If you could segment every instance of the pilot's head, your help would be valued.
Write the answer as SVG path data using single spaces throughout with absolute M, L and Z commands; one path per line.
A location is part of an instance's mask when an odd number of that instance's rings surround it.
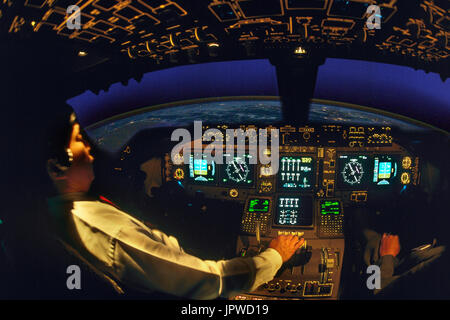
M 55 110 L 54 116 L 47 129 L 48 142 L 47 147 L 47 171 L 58 192 L 62 194 L 88 191 L 94 178 L 93 165 L 94 157 L 90 154 L 91 148 L 87 139 L 87 135 L 83 132 L 72 108 L 66 104 L 62 104 Z

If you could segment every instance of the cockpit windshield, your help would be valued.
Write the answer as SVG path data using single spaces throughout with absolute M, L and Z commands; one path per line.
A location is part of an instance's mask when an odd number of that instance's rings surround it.
M 127 114 L 89 126 L 86 130 L 98 146 L 112 152 L 116 151 L 141 130 L 159 127 L 176 127 L 192 125 L 195 120 L 217 125 L 226 123 L 232 125 L 237 125 L 245 123 L 252 124 L 269 125 L 282 122 L 281 104 L 278 97 L 267 98 L 263 100 L 255 96 L 253 100 L 236 97 L 231 99 L 221 100 L 220 98 L 201 100 L 197 102 L 181 103 L 174 103 L 170 105 L 151 107 Z M 331 101 L 313 101 L 310 106 L 309 122 L 323 124 L 345 124 L 368 125 L 397 127 L 402 130 L 412 132 L 417 131 L 430 130 L 432 127 L 423 123 L 410 119 L 378 110 L 349 104 L 335 103 Z

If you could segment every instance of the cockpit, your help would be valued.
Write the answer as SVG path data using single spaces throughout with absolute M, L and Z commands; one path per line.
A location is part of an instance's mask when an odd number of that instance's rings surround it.
M 19 72 L 12 70 L 5 86 L 17 111 L 15 122 L 6 125 L 17 136 L 33 127 L 33 119 L 51 118 L 53 110 L 44 103 L 57 98 L 72 106 L 95 154 L 93 191 L 139 220 L 177 238 L 186 252 L 202 259 L 215 260 L 253 257 L 266 250 L 274 237 L 292 235 L 304 239 L 304 243 L 271 279 L 250 292 L 238 292 L 231 300 L 272 300 L 419 299 L 449 299 L 448 252 L 417 258 L 449 245 L 448 233 L 449 143 L 449 3 L 443 0 L 411 1 L 333 0 L 222 0 L 200 1 L 94 0 L 66 1 L 30 0 L 15 2 L 4 0 L 0 5 L 0 30 L 10 48 L 5 57 Z M 398 235 L 401 245 L 397 268 L 385 289 L 379 286 L 382 269 L 377 268 L 380 242 L 383 236 Z M 11 261 L 8 244 L 14 233 L 9 227 L 9 215 L 0 215 L 0 232 L 4 261 Z M 28 160 L 22 155 L 11 165 L 19 171 Z M 33 58 L 23 49 L 22 39 L 36 51 Z M 29 107 L 30 116 L 22 123 L 21 112 Z M 15 190 L 25 193 L 26 187 L 14 181 Z M 22 172 L 24 177 L 33 175 L 34 166 Z M 14 264 L 5 263 L 1 268 L 9 272 Z M 16 145 L 11 150 L 27 154 Z M 8 292 L 1 292 L 0 297 L 10 298 Z M 63 296 L 72 299 L 72 291 Z
M 105 175 L 125 182 L 115 199 L 127 199 L 131 196 L 148 199 L 134 202 L 142 204 L 139 212 L 149 212 L 153 201 L 159 202 L 165 216 L 163 224 L 186 243 L 192 243 L 196 253 L 218 258 L 255 255 L 268 246 L 269 241 L 278 235 L 297 235 L 305 238 L 305 244 L 289 263 L 285 264 L 273 280 L 264 284 L 254 292 L 237 295 L 234 299 L 329 299 L 369 297 L 370 289 L 358 287 L 369 277 L 362 263 L 363 247 L 358 241 L 357 231 L 360 226 L 360 216 L 371 220 L 373 228 L 399 234 L 406 240 L 419 243 L 423 235 L 413 240 L 422 220 L 427 220 L 423 214 L 415 215 L 430 210 L 420 195 L 423 184 L 434 184 L 424 172 L 429 165 L 426 154 L 417 148 L 418 140 L 411 144 L 411 131 L 416 137 L 429 135 L 433 130 L 421 125 L 350 107 L 326 105 L 322 101 L 311 104 L 311 114 L 325 109 L 332 110 L 337 114 L 351 110 L 353 116 L 361 119 L 370 114 L 366 121 L 359 124 L 312 122 L 306 125 L 259 124 L 215 123 L 196 121 L 191 125 L 182 127 L 189 138 L 184 144 L 180 136 L 168 128 L 157 128 L 156 132 L 166 132 L 160 136 L 166 142 L 157 142 L 155 129 L 143 129 L 119 149 L 114 164 Z M 151 121 L 155 118 L 162 123 L 181 107 L 175 106 L 157 111 L 149 111 L 123 119 L 117 119 L 101 128 L 93 127 L 91 133 L 104 145 L 117 145 L 118 133 L 125 122 Z M 235 100 L 193 103 L 188 107 L 210 115 L 218 106 L 233 108 L 272 107 L 279 105 L 279 100 L 245 101 Z M 358 285 L 352 288 L 340 285 L 348 281 L 357 281 Z M 112 128 L 110 137 L 105 129 L 108 125 Z M 398 122 L 400 126 L 389 124 Z

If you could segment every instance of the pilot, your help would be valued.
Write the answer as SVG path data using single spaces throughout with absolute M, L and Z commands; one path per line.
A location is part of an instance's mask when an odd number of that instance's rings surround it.
M 304 239 L 293 236 L 280 236 L 272 240 L 268 248 L 254 257 L 239 257 L 222 261 L 203 260 L 185 252 L 175 238 L 148 226 L 117 207 L 103 197 L 103 202 L 89 193 L 94 177 L 93 164 L 94 158 L 91 153 L 91 149 L 72 109 L 66 104 L 58 107 L 59 116 L 54 117 L 54 124 L 48 126 L 48 144 L 47 171 L 59 196 L 49 199 L 49 208 L 54 220 L 60 241 L 71 248 L 91 265 L 104 274 L 127 287 L 147 292 L 161 292 L 179 297 L 197 299 L 214 299 L 220 297 L 230 297 L 241 292 L 251 292 L 264 283 L 273 279 L 278 270 L 304 243 Z
M 380 288 L 375 289 L 373 293 L 380 298 L 430 298 L 433 290 L 427 292 L 426 287 L 433 288 L 432 274 L 435 263 L 445 252 L 445 246 L 438 246 L 436 239 L 429 243 L 410 249 L 406 246 L 402 250 L 399 236 L 388 233 L 381 234 L 371 229 L 364 229 L 363 234 L 366 244 L 363 258 L 366 265 L 378 265 L 380 268 Z

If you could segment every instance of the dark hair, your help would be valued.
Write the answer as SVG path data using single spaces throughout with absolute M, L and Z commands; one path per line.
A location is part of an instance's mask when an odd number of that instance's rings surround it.
M 73 126 L 77 121 L 76 114 L 68 104 L 64 103 L 54 109 L 54 115 L 49 119 L 46 125 L 46 140 L 47 142 L 45 156 L 47 160 L 52 159 L 57 161 L 62 166 L 69 166 L 69 156 L 67 152 L 69 145 L 72 132 Z

